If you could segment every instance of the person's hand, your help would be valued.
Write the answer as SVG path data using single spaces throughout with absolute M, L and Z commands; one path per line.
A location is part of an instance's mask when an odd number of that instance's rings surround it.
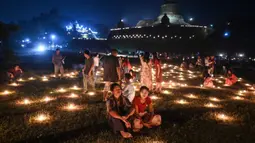
M 126 116 L 122 116 L 123 121 L 124 120 L 126 120 L 130 117 Z
M 126 128 L 131 128 L 131 124 L 127 121 L 125 123 Z
M 142 113 L 139 113 L 140 118 L 141 117 L 145 115 L 146 113 L 147 115 L 147 111 L 146 111 Z

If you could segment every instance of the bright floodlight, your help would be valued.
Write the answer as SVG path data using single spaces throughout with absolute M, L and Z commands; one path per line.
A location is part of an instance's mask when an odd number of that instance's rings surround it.
M 244 57 L 244 54 L 239 54 L 239 57 Z
M 223 57 L 223 54 L 219 54 L 220 57 Z
M 25 39 L 26 42 L 30 42 L 30 39 L 26 38 L 28 39 Z
M 44 49 L 46 49 L 44 45 L 39 45 L 38 47 L 38 51 L 42 52 L 46 50 Z
M 224 37 L 229 37 L 230 35 L 230 33 L 229 32 L 225 32 L 224 35 Z
M 189 21 L 193 21 L 194 19 L 193 18 L 189 18 Z
M 210 27 L 214 27 L 214 25 L 212 24 L 210 24 Z
M 51 37 L 53 40 L 57 37 L 55 35 L 51 35 Z

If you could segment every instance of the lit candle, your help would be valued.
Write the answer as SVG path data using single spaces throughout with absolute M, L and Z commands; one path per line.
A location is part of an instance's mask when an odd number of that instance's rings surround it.
M 82 109 L 82 107 L 74 104 L 72 103 L 69 104 L 63 107 L 64 111 L 65 110 L 71 111 L 78 110 Z
M 30 77 L 29 80 L 35 80 L 35 78 L 34 77 Z
M 70 98 L 78 98 L 79 96 L 73 93 L 72 93 L 67 97 Z
M 89 92 L 88 95 L 93 96 L 95 95 L 95 92 Z
M 152 100 L 156 100 L 160 99 L 160 98 L 154 95 L 152 96 L 151 97 Z
M 13 93 L 14 92 L 11 92 L 7 90 L 5 90 L 5 91 L 0 93 L 0 95 L 9 95 Z
M 80 90 L 82 88 L 80 88 L 75 85 L 69 89 L 76 90 Z
M 40 123 L 46 122 L 50 120 L 51 118 L 49 115 L 41 113 L 42 114 L 39 114 L 33 117 L 32 120 L 32 121 Z
M 232 98 L 235 100 L 244 100 L 244 98 L 239 96 L 236 96 Z
M 22 100 L 17 102 L 17 104 L 26 105 L 28 105 L 32 103 L 33 102 L 28 99 L 24 99 Z
M 169 94 L 171 93 L 167 90 L 165 90 L 164 89 L 163 94 Z
M 195 99 L 199 98 L 198 97 L 192 94 L 188 94 L 190 95 L 186 95 L 187 98 Z
M 53 100 L 55 99 L 47 96 L 43 98 L 42 101 L 43 102 L 48 102 Z
M 209 104 L 205 104 L 204 106 L 210 108 L 217 108 L 218 106 L 212 103 L 207 103 Z
M 63 88 L 59 88 L 61 89 L 57 90 L 57 92 L 63 93 L 67 91 Z
M 219 102 L 221 100 L 217 99 L 219 98 L 213 97 L 208 98 L 212 101 Z
M 222 113 L 217 113 L 219 114 L 215 114 L 215 118 L 218 120 L 225 121 L 232 121 L 234 118 L 226 115 Z
M 176 100 L 175 102 L 179 104 L 187 104 L 189 103 L 185 100 L 181 99 L 182 100 Z
M 10 86 L 19 86 L 19 84 L 14 82 L 15 83 L 11 83 Z

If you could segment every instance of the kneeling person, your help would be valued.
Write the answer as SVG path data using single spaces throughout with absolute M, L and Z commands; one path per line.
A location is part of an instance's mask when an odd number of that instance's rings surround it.
M 111 127 L 115 133 L 120 132 L 121 136 L 125 138 L 130 138 L 133 136 L 126 130 L 129 128 L 131 128 L 131 125 L 129 121 L 128 120 L 134 113 L 135 111 L 128 99 L 122 95 L 122 92 L 121 87 L 119 84 L 115 83 L 113 84 L 112 84 L 110 88 L 113 94 L 111 97 L 109 97 L 106 103 L 109 123 Z

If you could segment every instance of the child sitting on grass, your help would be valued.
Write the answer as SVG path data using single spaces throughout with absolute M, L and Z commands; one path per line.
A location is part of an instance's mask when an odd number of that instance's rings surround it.
M 212 78 L 206 70 L 206 73 L 204 75 L 204 84 L 203 82 L 204 87 L 206 87 L 213 88 L 214 86 L 213 79 Z
M 161 125 L 161 116 L 159 115 L 154 114 L 154 109 L 152 101 L 150 97 L 149 96 L 149 88 L 145 87 L 147 86 L 142 86 L 140 89 L 140 96 L 139 96 L 135 98 L 133 103 L 135 108 L 135 112 L 136 118 L 134 121 L 134 125 L 133 130 L 135 132 L 141 131 L 139 130 L 143 128 L 143 126 L 144 126 L 148 128 L 152 128 L 153 126 L 157 126 Z
M 227 77 L 225 83 L 227 86 L 230 86 L 234 84 L 238 81 L 238 79 L 235 74 L 232 73 L 232 70 L 229 69 L 227 73 Z
M 130 74 L 128 73 L 126 73 L 125 76 L 125 82 L 126 82 L 125 86 L 123 90 L 123 96 L 124 96 L 129 99 L 130 102 L 132 103 L 135 96 L 135 89 L 131 81 L 131 77 L 132 78 Z

